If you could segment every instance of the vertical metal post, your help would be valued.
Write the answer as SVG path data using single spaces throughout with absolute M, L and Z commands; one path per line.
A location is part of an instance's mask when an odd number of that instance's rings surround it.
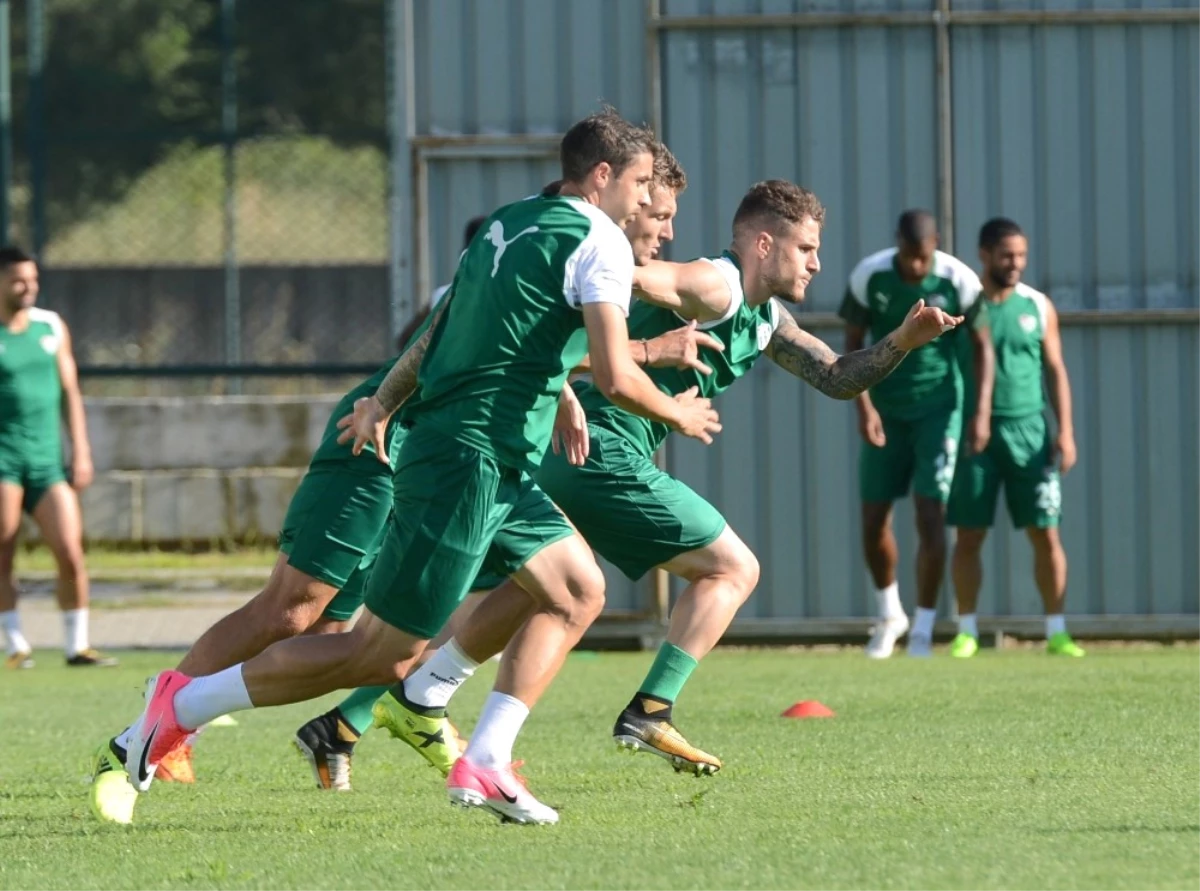
M 413 16 L 411 0 L 387 0 L 385 34 L 389 178 L 388 185 L 390 331 L 393 341 L 407 323 L 416 305 L 413 256 L 414 233 L 413 222 L 413 156 L 409 142 L 415 130 Z
M 27 59 L 29 82 L 29 102 L 27 119 L 30 174 L 30 239 L 32 254 L 40 260 L 46 241 L 46 181 L 47 159 L 46 154 L 44 68 L 45 52 L 44 0 L 26 0 L 27 34 Z
M 7 242 L 10 234 L 11 213 L 10 206 L 10 193 L 13 160 L 12 145 L 11 53 L 10 5 L 9 0 L 0 0 L 0 242 Z
M 231 366 L 241 365 L 241 325 L 240 286 L 237 262 L 236 237 L 236 178 L 235 153 L 237 138 L 237 83 L 235 49 L 236 0 L 221 0 L 221 125 L 223 152 L 223 245 L 225 336 L 225 362 Z M 232 377 L 229 382 L 229 391 L 236 394 L 241 390 L 241 377 Z
M 950 38 L 950 0 L 938 0 L 934 16 L 936 35 L 936 57 L 938 144 L 938 212 L 942 249 L 953 254 L 955 238 L 953 160 L 952 64 Z
M 645 58 L 648 112 L 653 129 L 659 139 L 665 141 L 663 110 L 660 32 L 657 25 L 661 15 L 661 0 L 645 0 Z M 648 593 L 647 612 L 654 616 L 664 628 L 668 625 L 670 609 L 670 576 L 664 569 L 656 569 L 650 576 L 650 589 Z M 665 470 L 669 462 L 670 437 L 668 443 L 655 455 L 655 464 Z

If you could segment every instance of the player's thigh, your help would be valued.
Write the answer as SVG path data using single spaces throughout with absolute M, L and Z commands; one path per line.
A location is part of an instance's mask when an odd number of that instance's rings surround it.
M 885 440 L 884 446 L 875 446 L 864 441 L 861 444 L 858 464 L 860 500 L 867 503 L 889 503 L 907 495 L 913 479 L 915 457 L 911 422 L 883 417 Z
M 428 640 L 434 638 L 480 574 L 490 544 L 512 509 L 522 475 L 499 465 L 494 459 L 419 424 L 408 433 L 397 457 L 393 510 L 381 546 L 366 584 L 365 603 L 371 613 L 401 630 Z
M 579 535 L 572 530 L 564 537 L 548 542 L 531 554 L 512 575 L 512 580 L 533 598 L 542 609 L 558 610 L 572 616 L 586 615 L 588 623 L 604 606 L 605 580 L 591 549 Z
M 342 589 L 374 546 L 378 545 L 393 498 L 391 475 L 385 467 L 364 469 L 339 462 L 329 462 L 311 467 L 293 496 L 280 533 L 279 549 L 288 557 L 290 567 L 337 590 Z
M 666 473 L 617 435 L 594 428 L 588 461 L 580 468 L 568 464 L 563 456 L 548 456 L 536 478 L 593 549 L 634 581 L 651 569 L 673 561 L 680 556 L 713 545 L 727 528 L 726 520 L 715 507 L 688 486 Z
M 958 461 L 947 507 L 946 525 L 956 527 L 978 529 L 990 528 L 994 521 L 995 510 L 1001 484 L 1001 475 L 990 450 L 978 455 L 962 455 Z
M 730 527 L 726 526 L 716 539 L 703 547 L 680 554 L 663 563 L 662 567 L 673 574 L 689 581 L 719 576 L 734 579 L 748 592 L 757 584 L 760 570 L 758 560 L 750 549 Z
M 21 484 L 0 478 L 0 564 L 11 565 L 17 539 L 20 529 L 24 491 Z
M 1050 529 L 1058 526 L 1061 518 L 1062 498 L 1059 474 L 1054 464 L 1049 435 L 1044 419 L 1040 414 L 1031 418 L 1007 420 L 996 426 L 997 447 L 1004 450 L 1005 488 L 1006 503 L 1014 528 Z
M 63 480 L 48 486 L 41 495 L 32 511 L 32 516 L 46 545 L 59 561 L 79 562 L 82 558 L 82 521 L 77 493 Z
M 913 445 L 913 490 L 915 494 L 945 504 L 950 497 L 959 451 L 959 443 L 962 431 L 961 412 L 956 408 L 933 412 L 912 422 L 911 432 Z

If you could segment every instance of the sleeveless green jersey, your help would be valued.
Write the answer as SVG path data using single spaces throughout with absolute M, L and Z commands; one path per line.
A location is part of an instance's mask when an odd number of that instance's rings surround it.
M 622 230 L 598 208 L 573 197 L 539 196 L 505 206 L 490 216 L 460 260 L 452 288 L 453 294 L 435 330 L 418 375 L 418 390 L 405 410 L 405 419 L 416 425 L 426 424 L 508 466 L 532 472 L 539 466 L 551 436 L 559 393 L 569 372 L 588 351 L 582 308 L 587 303 L 614 303 L 628 314 L 633 272 L 633 251 Z
M 753 307 L 746 303 L 740 266 L 734 254 L 726 252 L 717 258 L 703 258 L 714 265 L 725 277 L 731 292 L 730 306 L 722 318 L 697 325 L 724 345 L 724 352 L 701 349 L 699 358 L 713 370 L 711 376 L 689 369 L 665 368 L 645 368 L 646 373 L 662 392 L 674 396 L 696 385 L 702 397 L 712 398 L 724 391 L 747 372 L 766 348 L 778 323 L 778 311 L 775 300 Z M 612 404 L 594 385 L 588 384 L 577 391 L 589 422 L 621 435 L 646 457 L 651 457 L 671 431 L 668 426 L 633 414 Z M 671 311 L 636 300 L 630 311 L 629 330 L 631 339 L 650 339 L 678 328 L 687 321 Z
M 867 329 L 872 343 L 877 342 L 899 327 L 915 303 L 920 299 L 953 315 L 965 315 L 970 326 L 979 327 L 986 325 L 986 312 L 980 299 L 981 285 L 975 273 L 959 260 L 940 251 L 936 252 L 930 273 L 918 284 L 909 284 L 902 279 L 895 267 L 896 248 L 890 248 L 865 258 L 853 270 L 839 313 L 849 324 Z M 942 336 L 910 353 L 890 375 L 870 389 L 871 400 L 881 414 L 903 420 L 916 419 L 961 403 L 962 384 L 957 365 L 957 340 L 970 340 L 966 330 Z
M 0 447 L 25 451 L 32 457 L 60 463 L 62 459 L 61 428 L 62 385 L 58 365 L 58 354 L 63 344 L 64 328 L 60 317 L 54 312 L 34 307 L 28 311 L 28 327 L 17 333 L 0 325 Z
M 1048 297 L 1022 282 L 1002 301 L 986 300 L 989 323 L 995 354 L 995 378 L 992 409 L 992 416 L 1002 418 L 1020 418 L 1039 413 L 1044 409 L 1043 368 L 1042 348 L 1048 312 Z M 970 411 L 974 410 L 974 396 L 972 355 L 968 345 L 960 350 L 960 367 L 967 386 L 965 403 Z

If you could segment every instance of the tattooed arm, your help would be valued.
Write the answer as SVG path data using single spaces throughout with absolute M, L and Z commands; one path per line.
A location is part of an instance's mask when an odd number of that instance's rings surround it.
M 832 398 L 846 400 L 854 398 L 886 377 L 897 367 L 909 351 L 930 341 L 944 330 L 957 324 L 958 320 L 945 314 L 941 310 L 918 303 L 900 327 L 872 346 L 840 356 L 818 338 L 802 330 L 788 310 L 777 302 L 776 311 L 780 321 L 766 349 L 766 354 L 783 369 L 800 378 Z

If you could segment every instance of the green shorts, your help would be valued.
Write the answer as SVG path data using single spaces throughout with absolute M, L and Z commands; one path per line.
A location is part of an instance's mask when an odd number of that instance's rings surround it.
M 31 460 L 24 451 L 5 449 L 0 449 L 0 481 L 20 485 L 23 489 L 22 510 L 31 515 L 47 491 L 54 485 L 67 482 L 67 476 L 61 460 L 47 463 L 43 457 L 36 461 Z
M 718 510 L 691 488 L 664 472 L 617 433 L 589 424 L 590 454 L 584 466 L 571 466 L 564 455 L 547 454 L 534 479 L 568 517 L 591 547 L 634 581 L 650 570 L 681 554 L 710 545 L 728 525 Z
M 1061 489 L 1059 475 L 1053 461 L 1050 438 L 1044 416 L 1040 414 L 1012 419 L 993 418 L 989 445 L 981 455 L 963 457 L 956 474 L 947 515 L 948 525 L 966 528 L 987 528 L 993 525 L 999 490 L 1003 486 L 1008 510 L 1014 528 L 1049 528 L 1058 526 L 1061 514 Z
M 406 435 L 395 465 L 393 516 L 366 586 L 365 605 L 375 615 L 400 630 L 423 639 L 433 639 L 484 569 L 501 577 L 512 575 L 542 548 L 574 534 L 572 526 L 528 475 L 418 422 Z
M 322 614 L 323 618 L 340 622 L 349 621 L 364 602 L 367 584 L 392 518 L 390 511 L 387 520 L 379 535 L 350 577 L 326 607 Z M 475 579 L 471 586 L 471 591 L 490 591 L 498 587 L 506 581 L 506 577 L 488 573 L 483 573 Z
M 903 420 L 882 416 L 886 441 L 883 447 L 875 447 L 863 441 L 859 462 L 859 480 L 861 501 L 868 503 L 892 502 L 907 495 L 910 488 L 917 495 L 943 503 L 949 499 L 962 429 L 961 411 L 956 407 L 931 413 L 919 419 Z

